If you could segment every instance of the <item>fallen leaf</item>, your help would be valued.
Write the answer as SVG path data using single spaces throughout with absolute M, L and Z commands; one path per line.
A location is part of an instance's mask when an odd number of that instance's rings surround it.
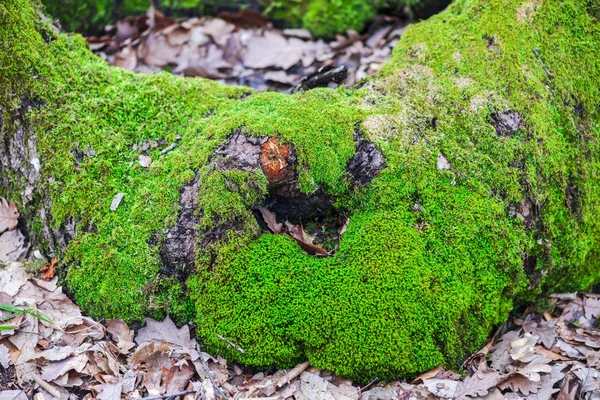
M 584 301 L 584 311 L 586 319 L 590 319 L 597 318 L 599 314 L 600 316 L 600 298 L 595 298 L 587 297 Z
M 20 231 L 15 229 L 15 230 L 5 232 L 2 234 L 0 234 L 0 263 L 4 264 L 12 261 L 16 261 L 20 259 L 21 255 L 25 252 L 26 248 L 24 246 L 24 236 Z
M 453 395 L 457 400 L 462 399 L 466 399 L 467 397 L 477 397 L 486 395 L 491 389 L 495 387 L 500 379 L 500 373 L 493 371 L 484 373 L 478 372 L 468 377 L 463 381 L 459 383 Z
M 314 237 L 306 233 L 301 225 L 294 225 L 286 221 L 286 226 L 289 234 L 300 246 L 305 251 L 309 254 L 313 255 L 326 256 L 331 256 L 322 246 L 313 243 Z
M 112 64 L 115 66 L 129 70 L 134 71 L 137 65 L 137 57 L 136 52 L 130 44 L 119 51 L 115 56 L 114 60 Z
M 540 346 L 536 346 L 536 353 L 543 355 L 554 361 L 563 360 L 569 360 L 569 358 L 561 355 L 552 351 L 547 349 Z
M 0 365 L 5 369 L 7 369 L 12 363 L 9 350 L 4 344 L 0 344 Z
M 276 217 L 275 213 L 262 206 L 257 207 L 257 208 L 261 214 L 265 222 L 271 231 L 275 233 L 281 233 L 282 231 L 283 224 L 276 221 Z
M 287 39 L 282 35 L 278 33 L 270 31 L 265 31 L 263 35 L 255 35 L 251 37 L 247 44 L 246 52 L 244 58 L 244 65 L 249 68 L 259 69 L 277 67 L 283 68 L 285 71 L 302 60 L 304 50 L 301 48 L 290 46 Z
M 565 375 L 563 386 L 557 396 L 556 400 L 577 400 L 577 395 L 579 388 L 579 382 L 576 376 L 570 372 Z
M 540 381 L 535 382 L 522 375 L 517 373 L 510 375 L 508 379 L 498 384 L 498 388 L 502 390 L 510 389 L 515 392 L 520 391 L 523 395 L 528 396 L 533 393 L 537 393 L 542 386 L 542 382 Z
M 0 400 L 28 400 L 28 396 L 26 394 L 23 390 L 3 390 L 5 391 L 0 391 Z
M 491 352 L 491 365 L 493 369 L 502 373 L 506 371 L 506 366 L 511 363 L 511 359 L 509 355 L 509 350 L 511 342 L 512 342 L 521 336 L 519 331 L 509 331 L 501 337 L 499 342 L 495 346 L 495 347 Z
M 185 363 L 180 366 L 175 365 L 170 368 L 162 368 L 162 372 L 164 381 L 165 393 L 176 393 L 184 390 L 187 386 L 190 380 L 195 374 L 195 370 Z
M 168 315 L 162 322 L 147 318 L 146 321 L 146 327 L 140 329 L 135 340 L 138 345 L 146 342 L 157 341 L 164 341 L 170 344 L 183 348 L 192 349 L 196 347 L 196 341 L 190 337 L 189 326 L 183 325 L 179 330 Z
M 333 386 L 328 382 L 316 374 L 304 371 L 300 377 L 300 391 L 294 395 L 297 400 L 335 400 L 331 392 Z
M 438 397 L 444 398 L 453 399 L 457 390 L 458 386 L 460 382 L 454 380 L 446 379 L 423 379 L 423 385 L 433 394 Z
M 120 353 L 123 354 L 128 354 L 131 349 L 136 346 L 133 340 L 133 333 L 125 323 L 122 319 L 110 319 L 105 322 L 106 329 L 112 336 L 116 343 Z
M 51 363 L 43 367 L 41 377 L 44 380 L 49 382 L 53 381 L 60 376 L 72 370 L 80 372 L 84 369 L 87 364 L 89 360 L 87 354 L 79 354 L 79 355 L 67 358 L 63 360 L 57 362 Z
M 211 37 L 215 43 L 221 47 L 223 47 L 226 45 L 228 36 L 235 28 L 235 26 L 219 18 L 213 18 L 203 25 L 203 33 Z
M 51 280 L 54 276 L 55 274 L 55 270 L 54 268 L 58 261 L 56 257 L 51 260 L 53 261 L 47 263 L 40 269 L 41 277 L 43 280 L 47 281 Z
M 123 383 L 120 381 L 118 382 L 110 383 L 106 383 L 98 386 L 98 390 L 99 392 L 96 398 L 99 400 L 121 400 L 122 387 Z
M 584 367 L 580 365 L 571 370 L 579 379 L 581 387 L 580 388 L 580 393 L 586 393 L 591 392 L 597 390 L 596 383 L 599 373 L 598 371 L 592 368 Z
M 280 83 L 286 85 L 292 86 L 296 84 L 301 81 L 300 76 L 293 74 L 289 74 L 284 71 L 278 70 L 280 71 L 268 71 L 263 75 L 264 79 L 268 81 Z
M 0 269 L 0 287 L 2 291 L 6 293 L 10 296 L 14 296 L 18 293 L 21 288 L 28 280 L 30 276 L 23 267 L 22 264 L 15 262 L 10 262 L 2 269 Z M 2 258 L 0 254 L 0 260 Z
M 16 205 L 13 201 L 8 202 L 5 198 L 0 198 L 0 234 L 6 230 L 10 231 L 16 228 L 20 215 L 18 209 Z
M 540 336 L 529 334 L 531 333 L 525 333 L 523 337 L 515 340 L 510 343 L 510 348 L 509 353 L 510 357 L 514 360 L 521 360 L 534 354 L 535 352 L 535 346 Z

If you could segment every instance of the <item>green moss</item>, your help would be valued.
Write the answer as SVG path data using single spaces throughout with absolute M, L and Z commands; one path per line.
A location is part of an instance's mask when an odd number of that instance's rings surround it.
M 586 289 L 600 278 L 597 266 L 600 225 L 599 138 L 600 59 L 593 50 L 600 45 L 600 30 L 593 6 L 574 0 L 560 2 L 459 0 L 438 16 L 408 29 L 382 72 L 358 89 L 316 90 L 291 96 L 273 93 L 258 94 L 197 79 L 183 79 L 164 74 L 141 76 L 110 67 L 89 53 L 80 36 L 56 35 L 38 23 L 28 0 L 9 0 L 0 4 L 0 79 L 0 98 L 5 122 L 20 105 L 22 93 L 47 105 L 26 114 L 36 133 L 45 189 L 52 200 L 53 226 L 59 227 L 74 217 L 81 229 L 65 251 L 62 265 L 69 268 L 66 282 L 78 303 L 91 315 L 131 320 L 167 312 L 195 320 L 208 350 L 249 365 L 286 367 L 302 359 L 357 380 L 390 379 L 416 374 L 441 363 L 452 366 L 484 342 L 489 332 L 506 318 L 515 302 L 534 299 L 546 291 Z M 256 136 L 272 136 L 293 147 L 298 156 L 301 188 L 307 194 L 322 186 L 351 217 L 336 257 L 318 258 L 307 255 L 288 237 L 261 232 L 250 209 L 266 195 L 266 181 L 261 172 L 216 171 L 207 166 L 211 153 L 237 130 Z M 203 228 L 235 220 L 225 239 L 197 253 L 197 269 L 185 285 L 162 275 L 159 251 L 166 230 L 176 222 L 181 188 L 199 173 Z M 350 188 L 344 167 L 355 152 L 354 131 L 357 126 L 383 152 L 388 167 L 366 189 Z M 171 143 L 181 136 L 176 149 L 163 155 L 158 148 L 148 151 L 154 163 L 146 170 L 137 163 L 139 152 L 132 149 L 144 140 L 162 138 Z M 493 113 L 518 110 L 525 124 L 510 136 L 498 136 L 492 124 Z M 540 216 L 531 230 L 506 210 L 527 196 L 539 204 Z M 215 337 L 216 332 L 247 350 L 243 356 Z M 121 191 L 126 195 L 116 212 L 108 209 L 113 196 Z M 524 271 L 523 260 L 527 256 L 536 257 L 536 271 Z M 90 146 L 97 154 L 80 160 L 74 155 Z M 451 163 L 450 170 L 437 170 L 438 154 Z M 554 77 L 549 78 L 534 53 L 534 47 Z M 3 135 L 11 133 L 12 124 L 3 124 Z

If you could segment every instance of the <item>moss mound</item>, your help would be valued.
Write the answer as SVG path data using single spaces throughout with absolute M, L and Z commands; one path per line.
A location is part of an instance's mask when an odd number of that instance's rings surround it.
M 290 96 L 273 93 L 255 94 L 245 88 L 227 87 L 200 79 L 182 79 L 164 74 L 141 76 L 108 66 L 89 52 L 81 36 L 56 34 L 36 17 L 34 5 L 26 0 L 0 2 L 1 137 L 8 137 L 19 126 L 10 116 L 32 102 L 43 106 L 30 108 L 25 115 L 35 135 L 43 179 L 38 196 L 51 196 L 51 211 L 35 223 L 39 234 L 46 224 L 58 229 L 75 220 L 79 229 L 62 256 L 66 282 L 79 304 L 92 315 L 132 320 L 168 312 L 198 323 L 199 335 L 209 350 L 248 365 L 286 367 L 301 359 L 356 380 L 409 377 L 441 363 L 452 366 L 483 343 L 491 329 L 505 319 L 516 302 L 533 299 L 545 291 L 586 289 L 600 278 L 598 259 L 600 198 L 599 125 L 600 28 L 595 1 L 459 0 L 442 13 L 409 29 L 383 71 L 357 89 L 317 90 Z M 290 238 L 260 229 L 251 209 L 267 195 L 263 171 L 219 171 L 210 167 L 210 155 L 235 131 L 262 137 L 276 137 L 296 150 L 301 191 L 309 194 L 321 187 L 351 219 L 335 257 L 319 258 L 307 255 Z M 181 188 L 198 176 L 202 230 L 232 225 L 223 239 L 197 254 L 196 269 L 185 283 L 161 273 L 160 245 L 177 218 Z M 382 151 L 388 167 L 364 189 L 351 187 L 345 167 L 356 151 L 355 127 Z M 163 155 L 158 148 L 147 151 L 154 163 L 147 169 L 140 167 L 134 145 L 156 138 L 179 143 L 176 149 Z M 24 183 L 15 175 L 10 184 L 0 187 L 0 195 L 16 198 Z M 117 192 L 126 194 L 122 203 L 114 213 L 108 206 Z M 243 356 L 214 335 L 222 335 L 247 351 Z

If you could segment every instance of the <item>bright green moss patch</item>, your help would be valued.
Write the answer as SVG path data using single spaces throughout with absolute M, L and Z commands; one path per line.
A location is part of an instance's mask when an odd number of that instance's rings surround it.
M 287 367 L 307 357 L 315 367 L 326 368 L 356 380 L 389 379 L 414 375 L 441 363 L 452 366 L 483 343 L 490 331 L 504 320 L 516 302 L 533 299 L 545 291 L 586 289 L 600 278 L 597 265 L 600 230 L 599 107 L 600 38 L 597 16 L 592 5 L 574 0 L 560 2 L 459 0 L 443 13 L 408 30 L 383 71 L 359 89 L 317 90 L 291 96 L 273 93 L 258 94 L 197 79 L 183 79 L 164 74 L 141 76 L 110 67 L 87 51 L 81 37 L 45 33 L 51 40 L 44 42 L 31 5 L 25 0 L 11 0 L 0 4 L 0 77 L 6 83 L 0 90 L 4 121 L 22 104 L 21 94 L 46 104 L 26 114 L 34 129 L 44 178 L 42 190 L 49 193 L 54 228 L 76 221 L 77 233 L 62 256 L 68 286 L 78 303 L 92 315 L 132 320 L 168 312 L 197 323 L 200 338 L 210 350 L 249 365 Z M 292 147 L 298 158 L 300 189 L 308 195 L 321 187 L 351 219 L 335 257 L 319 258 L 307 255 L 290 238 L 261 231 L 251 209 L 269 195 L 262 171 L 215 170 L 210 155 L 236 131 L 259 137 L 274 137 Z M 200 229 L 232 226 L 221 240 L 198 250 L 195 270 L 185 284 L 163 274 L 159 253 L 167 230 L 177 222 L 181 188 L 199 176 Z M 365 189 L 352 188 L 344 168 L 355 153 L 356 128 L 382 151 L 387 167 Z M 147 151 L 153 162 L 149 169 L 138 165 L 140 143 L 159 139 L 178 144 L 173 151 L 160 155 L 161 146 Z M 518 112 L 522 122 L 513 130 L 499 130 L 497 119 L 506 112 Z M 244 348 L 246 356 L 227 347 L 216 333 Z M 118 209 L 110 212 L 109 205 L 117 192 L 126 195 Z M 13 125 L 3 123 L 2 134 L 10 134 Z M 21 183 L 17 182 L 5 194 L 17 193 Z M 549 78 L 540 61 L 555 75 Z

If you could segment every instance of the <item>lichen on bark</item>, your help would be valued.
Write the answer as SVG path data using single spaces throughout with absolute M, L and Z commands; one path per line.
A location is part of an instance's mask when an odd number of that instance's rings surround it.
M 39 18 L 33 0 L 8 0 L 0 3 L 0 103 L 2 110 L 1 144 L 19 134 L 13 118 L 23 112 L 40 164 L 40 177 L 29 205 L 33 231 L 46 238 L 47 250 L 61 256 L 65 282 L 79 304 L 93 316 L 135 318 L 169 312 L 198 324 L 198 335 L 209 350 L 248 365 L 284 367 L 307 357 L 313 365 L 359 380 L 409 377 L 441 363 L 452 366 L 483 343 L 492 328 L 503 322 L 514 305 L 553 290 L 587 289 L 600 278 L 597 266 L 600 225 L 599 116 L 600 34 L 596 1 L 458 0 L 442 13 L 408 29 L 382 72 L 354 88 L 318 89 L 296 94 L 256 93 L 199 79 L 184 79 L 164 74 L 142 76 L 108 66 L 89 52 L 82 37 L 56 33 Z M 324 194 L 351 219 L 333 258 L 306 255 L 290 237 L 273 234 L 259 224 L 253 209 L 270 197 L 269 180 L 261 168 L 226 168 L 218 159 L 236 134 L 263 142 L 272 139 L 294 151 L 294 180 L 303 195 Z M 161 250 L 186 209 L 186 187 L 194 187 L 197 210 L 188 215 L 197 233 L 194 242 L 195 265 L 183 274 L 165 274 Z M 357 185 L 350 171 L 357 153 L 376 150 L 386 166 L 369 182 Z M 17 200 L 26 185 L 20 170 L 0 157 L 3 183 L 0 194 Z M 126 195 L 115 212 L 108 207 L 117 192 Z M 141 150 L 154 161 L 147 169 L 137 163 Z M 247 352 L 240 354 L 214 335 L 226 337 Z M 25 112 L 23 96 L 41 102 Z M 64 232 L 62 244 L 43 232 Z M 169 143 L 177 143 L 173 151 L 160 153 Z M 205 235 L 217 229 L 216 241 Z

